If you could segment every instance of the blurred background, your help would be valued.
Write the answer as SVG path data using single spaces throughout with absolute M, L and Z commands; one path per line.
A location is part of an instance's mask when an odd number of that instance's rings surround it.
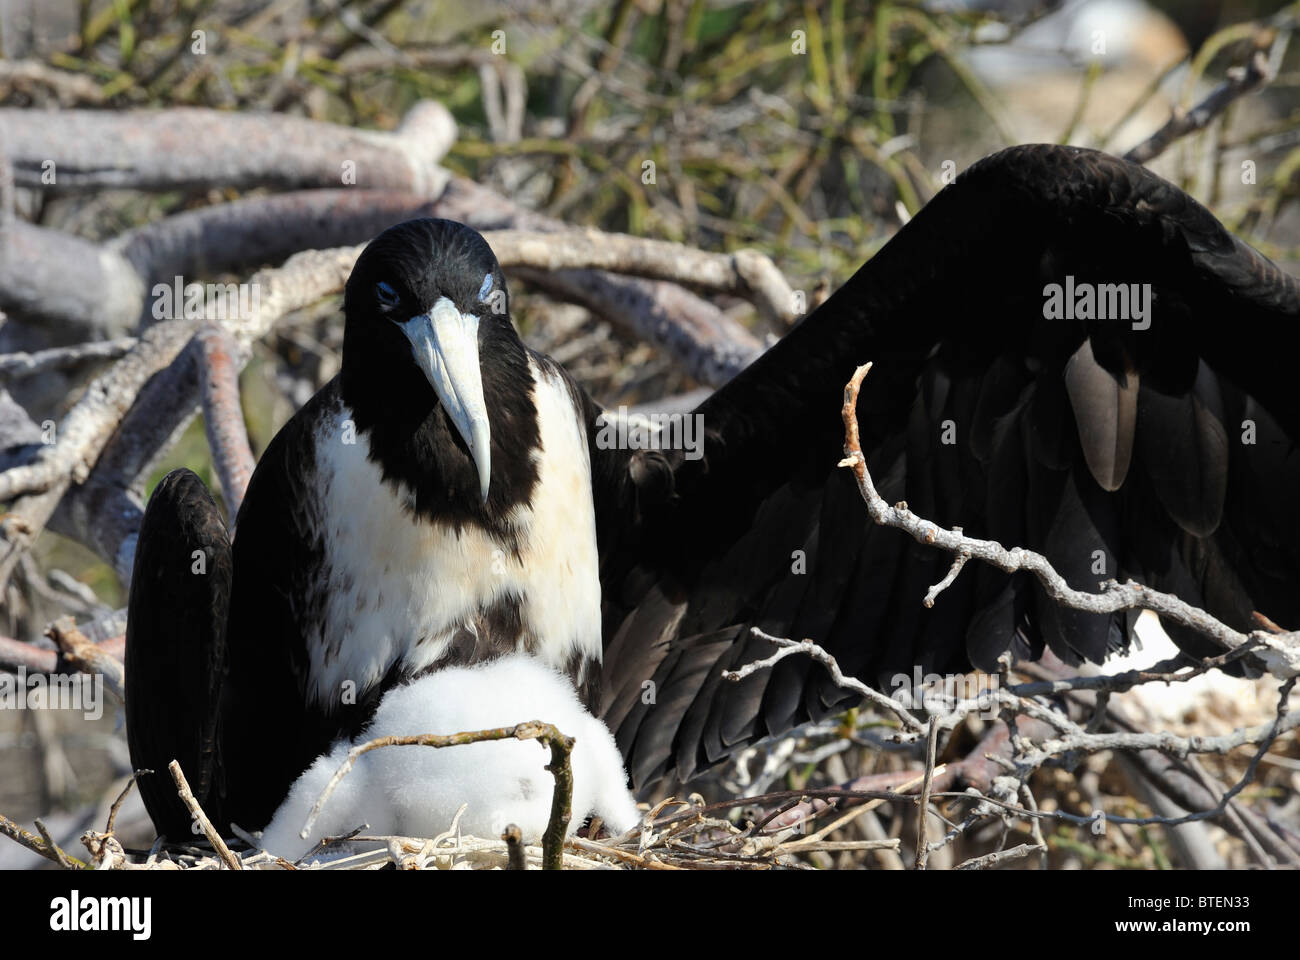
M 293 114 L 352 127 L 391 130 L 421 98 L 446 104 L 459 128 L 444 166 L 524 205 L 571 224 L 674 241 L 711 251 L 759 248 L 814 305 L 870 256 L 954 174 L 989 152 L 1017 142 L 1066 142 L 1124 153 L 1203 97 L 1260 49 L 1268 53 L 1273 77 L 1261 91 L 1231 103 L 1202 131 L 1178 140 L 1149 165 L 1211 207 L 1230 229 L 1295 273 L 1300 262 L 1300 224 L 1294 202 L 1300 185 L 1300 52 L 1285 44 L 1297 10 L 1276 0 L 915 0 L 908 2 L 669 0 L 522 2 L 415 0 L 0 0 L 0 98 L 5 106 L 117 111 L 186 106 Z M 42 814 L 63 839 L 98 821 L 129 771 L 125 743 L 111 709 L 95 724 L 48 711 L 0 712 L 0 812 L 22 822 Z M 604 317 L 512 277 L 512 312 L 529 344 L 558 358 L 605 405 L 635 404 L 703 389 L 666 353 Z M 338 369 L 342 330 L 338 297 L 294 315 L 258 344 L 240 382 L 254 453 Z M 47 532 L 5 594 L 0 633 L 34 641 L 55 616 L 111 617 L 125 601 L 113 569 L 76 542 Z M 74 193 L 14 190 L 17 217 L 97 242 L 178 212 L 236 199 L 236 192 L 215 184 L 203 189 Z M 1172 863 L 1164 835 L 1115 831 L 1119 839 L 1089 848 L 1063 838 L 1053 847 L 1054 866 L 1163 866 Z M 0 382 L 35 421 L 61 417 L 96 367 L 89 366 Z M 1085 811 L 1104 801 L 1117 809 L 1148 810 L 1103 759 L 1086 790 L 1073 778 L 1050 800 Z M 0 354 L 72 343 L 66 331 L 13 314 L 0 327 Z M 201 422 L 196 418 L 152 476 L 185 464 L 215 487 Z M 784 332 L 741 299 L 714 301 L 761 341 Z M 1235 724 L 1248 704 L 1199 703 L 1170 721 Z M 787 765 L 783 783 L 856 772 L 874 759 L 838 757 L 839 770 Z M 1300 788 L 1300 761 L 1264 771 L 1292 791 Z M 28 865 L 27 852 L 0 840 L 0 866 Z M 190 143 L 195 151 L 239 151 L 239 143 Z

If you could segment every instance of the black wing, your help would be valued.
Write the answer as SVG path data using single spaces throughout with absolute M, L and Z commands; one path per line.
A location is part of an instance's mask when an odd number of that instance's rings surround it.
M 186 469 L 170 471 L 156 488 L 145 511 L 139 534 L 129 597 L 125 657 L 125 705 L 128 741 L 133 769 L 154 771 L 138 780 L 143 801 L 159 833 L 179 841 L 191 836 L 191 817 L 180 800 L 167 767 L 177 759 L 204 811 L 212 810 L 220 793 L 217 748 L 219 704 L 225 669 L 225 629 L 232 579 L 231 547 L 225 524 L 203 481 Z
M 919 602 L 952 558 L 869 522 L 848 471 L 840 469 L 842 388 L 858 363 L 875 361 L 858 404 L 864 450 L 881 495 L 941 524 L 1043 552 L 1075 588 L 1094 589 L 1107 577 L 1131 577 L 1182 596 L 1242 630 L 1257 609 L 1287 627 L 1300 626 L 1300 452 L 1300 408 L 1287 344 L 1300 314 L 1300 286 L 1236 238 L 1186 194 L 1137 165 L 1081 148 L 1025 145 L 983 159 L 942 192 L 818 310 L 698 409 L 708 433 L 703 459 L 592 448 L 606 624 L 601 707 L 641 788 L 669 774 L 683 781 L 744 745 L 839 708 L 853 699 L 808 658 L 790 658 L 735 685 L 721 680 L 720 672 L 772 653 L 748 628 L 820 642 L 846 670 L 888 690 L 896 676 L 989 668 L 1004 649 L 1031 656 L 1047 645 L 1063 658 L 1097 660 L 1126 642 L 1129 619 L 1060 611 L 1030 578 L 975 565 L 928 610 Z M 1047 284 L 1151 284 L 1150 322 L 1047 319 L 1047 287 Z M 1190 653 L 1210 652 L 1208 642 L 1166 623 L 1173 638 Z

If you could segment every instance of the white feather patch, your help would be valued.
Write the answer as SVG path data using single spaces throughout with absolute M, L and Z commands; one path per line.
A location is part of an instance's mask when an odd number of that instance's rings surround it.
M 507 595 L 519 596 L 524 627 L 539 641 L 538 656 L 553 668 L 564 670 L 576 655 L 600 661 L 602 647 L 598 563 L 588 448 L 572 399 L 563 382 L 531 364 L 542 449 L 531 452 L 540 471 L 530 505 L 517 507 L 509 519 L 521 545 L 517 556 L 483 530 L 468 524 L 459 531 L 417 518 L 403 506 L 413 495 L 384 482 L 379 466 L 369 459 L 367 437 L 343 430 L 352 413 L 343 407 L 322 424 L 316 439 L 317 467 L 325 503 L 323 610 L 321 634 L 308 640 L 311 671 L 310 696 L 327 708 L 379 681 L 399 658 L 414 671 L 439 662 L 458 630 Z
M 497 838 L 510 822 L 519 826 L 526 842 L 540 839 L 549 818 L 554 780 L 545 768 L 551 753 L 536 741 L 497 741 L 442 748 L 418 746 L 384 747 L 363 755 L 325 804 L 308 840 L 299 835 L 310 810 L 352 746 L 378 736 L 453 733 L 511 725 L 530 720 L 548 721 L 576 741 L 571 757 L 573 788 L 570 833 L 589 815 L 599 815 L 616 835 L 634 826 L 640 818 L 628 789 L 620 752 L 606 726 L 581 707 L 568 680 L 529 656 L 510 656 L 486 663 L 437 671 L 386 694 L 371 726 L 354 741 L 340 740 L 298 779 L 262 835 L 266 849 L 292 860 L 310 851 L 321 837 L 342 835 L 368 823 L 368 833 L 431 838 L 447 830 L 461 804 L 469 805 L 459 824 L 462 833 L 483 838 Z

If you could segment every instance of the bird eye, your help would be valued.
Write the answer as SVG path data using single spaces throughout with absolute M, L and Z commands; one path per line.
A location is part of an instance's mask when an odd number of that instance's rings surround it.
M 387 307 L 392 307 L 397 305 L 400 300 L 398 293 L 389 283 L 381 281 L 376 285 L 376 297 L 381 305 Z

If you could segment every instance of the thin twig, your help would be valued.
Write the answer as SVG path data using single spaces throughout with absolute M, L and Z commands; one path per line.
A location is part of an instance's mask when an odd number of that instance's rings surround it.
M 48 829 L 41 819 L 37 818 L 34 822 L 42 837 L 46 848 L 53 853 L 53 860 L 65 869 L 76 869 L 69 856 L 53 839 Z
M 1037 843 L 1025 843 L 1009 849 L 996 851 L 982 856 L 969 859 L 957 865 L 955 870 L 978 870 L 993 867 L 1024 858 L 1041 849 Z
M 231 870 L 243 870 L 241 862 L 229 849 L 195 798 L 178 761 L 172 760 L 168 768 L 177 787 L 180 798 L 223 863 Z
M 930 716 L 926 741 L 926 763 L 918 808 L 918 832 L 914 862 L 916 870 L 925 870 L 929 851 L 927 836 L 927 824 L 930 793 L 935 771 L 936 748 L 940 725 L 938 716 Z

